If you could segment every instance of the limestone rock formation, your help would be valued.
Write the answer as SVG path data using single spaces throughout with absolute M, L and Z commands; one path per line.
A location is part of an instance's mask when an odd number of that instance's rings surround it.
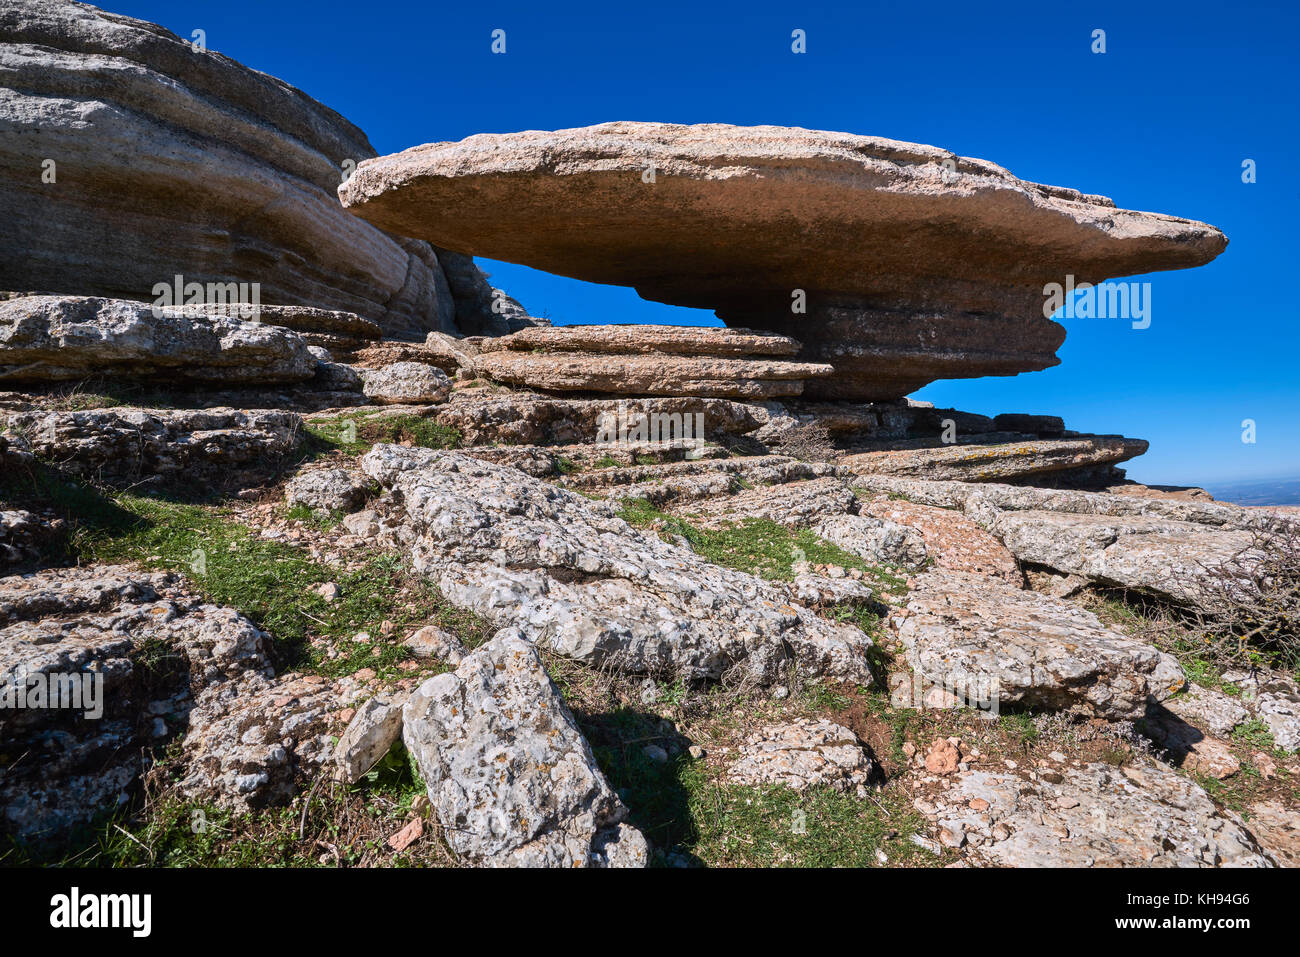
M 974 771 L 959 773 L 949 790 L 916 800 L 917 807 L 974 860 L 999 867 L 1271 867 L 1277 864 L 1247 829 L 1219 812 L 1203 789 L 1186 777 L 1154 763 L 1118 769 L 1101 763 L 1062 769 L 1060 784 L 1029 780 L 1017 774 Z
M 628 812 L 604 777 L 563 698 L 547 674 L 535 648 L 516 631 L 506 629 L 464 659 L 456 670 L 427 680 L 410 698 L 404 707 L 403 738 L 426 783 L 429 796 L 451 847 L 467 864 L 500 867 L 563 867 L 644 866 L 647 858 L 646 838 L 623 822 Z
M 78 380 L 97 375 L 155 378 L 202 384 L 265 384 L 303 382 L 315 375 L 317 361 L 305 340 L 295 333 L 273 324 L 212 316 L 188 316 L 177 310 L 164 310 L 158 315 L 150 305 L 124 300 L 77 297 L 33 296 L 0 301 L 0 382 L 40 382 Z
M 1114 719 L 1138 717 L 1145 713 L 1148 703 L 1166 698 L 1183 688 L 1187 679 L 1173 657 L 1103 626 L 1094 614 L 1067 602 L 1016 588 L 985 576 L 937 570 L 914 577 L 904 607 L 890 619 L 914 672 L 932 686 L 974 689 L 1002 706 L 1016 705 L 1053 710 L 1067 710 Z
M 451 392 L 451 382 L 443 371 L 437 367 L 418 362 L 403 361 L 390 364 L 377 369 L 366 369 L 362 371 L 363 391 L 367 398 L 378 404 L 421 404 L 441 402 Z
M 1014 556 L 996 537 L 962 514 L 902 500 L 881 499 L 861 504 L 859 511 L 864 515 L 914 529 L 921 535 L 927 556 L 940 568 L 997 577 L 1016 587 L 1023 587 L 1024 579 Z
M 851 730 L 824 719 L 797 719 L 787 723 L 765 727 L 751 735 L 740 748 L 740 757 L 727 769 L 728 778 L 736 783 L 758 786 L 778 784 L 797 790 L 818 786 L 829 786 L 841 791 L 856 789 L 866 784 L 874 767 L 868 750 Z
M 389 531 L 380 539 L 409 551 L 415 569 L 431 578 L 451 602 L 520 629 L 528 639 L 582 662 L 696 681 L 718 678 L 733 670 L 762 686 L 778 682 L 794 661 L 802 673 L 870 682 L 869 638 L 855 627 L 828 621 L 788 601 L 788 596 L 754 576 L 713 565 L 691 551 L 630 528 L 611 507 L 540 482 L 517 470 L 477 460 L 463 454 L 380 444 L 362 458 L 362 468 L 401 504 L 384 522 Z
M 0 658 L 5 691 L 58 678 L 81 708 L 41 706 L 0 708 L 0 752 L 13 756 L 0 783 L 0 829 L 27 840 L 49 840 L 123 803 L 143 768 L 142 751 L 186 727 L 192 708 L 216 689 L 247 674 L 269 674 L 262 632 L 234 611 L 202 602 L 186 593 L 177 575 L 139 572 L 119 566 L 45 570 L 32 575 L 0 577 Z M 159 647 L 171 652 L 170 666 L 161 673 L 149 660 Z M 84 683 L 74 691 L 73 676 Z
M 1049 473 L 1114 465 L 1147 452 L 1147 441 L 1113 436 L 1079 436 L 1045 440 L 1004 435 L 967 436 L 958 444 L 889 451 L 861 452 L 842 456 L 837 463 L 856 474 L 895 475 L 937 480 L 955 480 L 967 482 L 996 482 Z
M 503 350 L 478 356 L 474 368 L 481 375 L 499 382 L 532 388 L 547 392 L 592 392 L 638 396 L 680 396 L 762 398 L 800 395 L 805 387 L 805 380 L 831 373 L 831 366 L 774 359 L 746 359 L 691 356 L 614 355 L 601 353 L 531 353 Z
M 24 412 L 9 417 L 9 427 L 25 436 L 36 454 L 67 471 L 113 483 L 150 476 L 175 477 L 181 475 L 197 480 L 238 469 L 266 474 L 297 444 L 302 419 L 295 413 L 281 411 L 189 410 L 107 409 L 76 412 Z
M 362 132 L 338 114 L 285 83 L 212 51 L 202 50 L 158 26 L 67 0 L 13 0 L 0 9 L 0 94 L 0 220 L 8 225 L 0 266 L 0 287 L 154 301 L 157 283 L 259 283 L 261 302 L 349 311 L 378 324 L 388 336 L 421 340 L 429 329 L 454 330 L 455 303 L 434 250 L 425 243 L 387 235 L 341 210 L 333 191 L 351 168 L 375 152 Z
M 290 505 L 303 505 L 313 509 L 322 508 L 327 510 L 354 511 L 364 502 L 373 486 L 366 476 L 346 469 L 329 468 L 300 471 L 285 487 L 286 502 Z
M 1218 229 L 1188 219 L 1119 209 L 1107 198 L 1021 181 L 1000 166 L 930 147 L 873 137 L 789 128 L 618 122 L 580 129 L 477 135 L 455 143 L 434 143 L 363 162 L 339 191 L 344 205 L 377 226 L 463 252 L 518 263 L 589 281 L 633 286 L 646 299 L 715 310 L 726 324 L 790 334 L 805 344 L 801 359 L 834 365 L 836 375 L 810 384 L 809 394 L 858 399 L 900 397 L 937 378 L 1009 374 L 1052 366 L 1065 329 L 1044 316 L 1044 285 L 1074 276 L 1076 282 L 1199 265 L 1212 260 L 1227 244 Z

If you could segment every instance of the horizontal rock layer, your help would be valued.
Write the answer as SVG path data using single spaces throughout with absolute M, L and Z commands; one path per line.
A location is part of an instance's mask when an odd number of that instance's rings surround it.
M 1204 264 L 1221 252 L 1227 241 L 1213 226 L 1175 217 L 1118 209 L 1106 198 L 1020 180 L 1001 167 L 936 148 L 867 136 L 787 128 L 618 122 L 580 129 L 477 135 L 455 143 L 434 143 L 366 161 L 339 191 L 345 206 L 382 228 L 456 249 L 596 282 L 629 285 L 650 300 L 713 309 L 728 325 L 777 331 L 804 342 L 803 359 L 833 364 L 837 374 L 811 386 L 810 395 L 875 400 L 903 395 L 936 378 L 1007 374 L 1052 366 L 1065 329 L 1043 316 L 1044 285 L 1074 275 L 1076 282 Z
M 831 373 L 830 366 L 769 359 L 666 355 L 583 353 L 539 353 L 505 350 L 481 354 L 473 363 L 476 373 L 497 381 L 552 392 L 597 392 L 620 395 L 650 395 L 755 398 L 797 396 L 804 390 L 805 380 Z
M 172 283 L 178 273 L 188 282 L 258 282 L 262 302 L 350 311 L 378 324 L 390 336 L 419 339 L 430 329 L 454 329 L 456 305 L 434 250 L 426 243 L 388 235 L 341 210 L 333 192 L 352 165 L 375 154 L 364 134 L 347 120 L 290 85 L 212 51 L 202 50 L 156 25 L 65 0 L 13 0 L 0 8 L 0 178 L 0 218 L 7 226 L 0 248 L 0 289 L 37 290 L 153 301 L 155 283 Z
M 301 382 L 313 377 L 318 362 L 300 335 L 268 322 L 253 322 L 217 316 L 189 316 L 177 310 L 156 311 L 147 304 L 125 300 L 76 297 L 34 296 L 0 301 L 0 382 L 37 382 L 77 380 L 99 375 L 165 378 L 170 382 L 201 384 L 267 384 Z

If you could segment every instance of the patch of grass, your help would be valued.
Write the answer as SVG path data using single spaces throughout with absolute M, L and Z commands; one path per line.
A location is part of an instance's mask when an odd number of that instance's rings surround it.
M 592 467 L 596 469 L 605 469 L 619 467 L 620 463 L 615 458 L 606 453 L 592 463 Z
M 456 429 L 417 415 L 387 415 L 380 413 L 370 413 L 309 420 L 305 423 L 309 439 L 317 445 L 317 450 L 337 450 L 349 455 L 362 454 L 376 444 L 410 442 L 412 446 L 436 449 L 454 449 L 460 447 L 463 439 L 462 433 Z
M 699 835 L 688 850 L 703 864 L 711 866 L 772 867 L 882 867 L 876 852 L 883 852 L 888 866 L 936 866 L 944 860 L 914 845 L 909 837 L 927 831 L 925 821 L 900 791 L 882 789 L 866 799 L 820 786 L 799 792 L 780 786 L 758 788 L 724 784 L 705 768 L 691 768 L 686 774 L 689 807 Z
M 380 625 L 388 620 L 397 631 L 432 620 L 456 632 L 468 645 L 480 643 L 489 626 L 445 603 L 432 584 L 413 574 L 396 555 L 373 555 L 354 571 L 335 569 L 316 561 L 299 546 L 260 538 L 221 507 L 178 504 L 123 494 L 117 502 L 136 518 L 129 530 L 88 536 L 79 551 L 83 560 L 108 563 L 133 562 L 152 568 L 181 571 L 210 602 L 234 607 L 272 635 L 278 664 L 334 677 L 350 674 L 363 667 L 374 668 L 381 677 L 392 677 L 411 653 L 397 642 L 381 640 Z M 339 657 L 327 658 L 308 642 L 311 636 L 330 638 Z M 334 581 L 341 591 L 336 601 L 329 602 L 315 592 L 315 586 Z M 370 642 L 352 640 L 359 631 L 370 635 Z
M 817 536 L 809 529 L 791 530 L 769 519 L 749 519 L 717 529 L 699 529 L 681 517 L 660 511 L 644 498 L 625 498 L 618 501 L 619 516 L 635 527 L 653 529 L 670 542 L 675 535 L 685 538 L 696 552 L 712 563 L 750 573 L 769 580 L 791 580 L 794 576 L 793 566 L 797 562 L 838 565 L 847 569 L 859 569 L 880 588 L 897 594 L 906 590 L 905 573 L 873 564 Z
M 304 504 L 299 503 L 287 508 L 286 517 L 322 530 L 331 528 L 338 525 L 346 513 L 341 510 L 314 509 Z
M 1262 751 L 1266 753 L 1281 753 L 1277 747 L 1273 734 L 1268 726 L 1263 720 L 1253 719 L 1238 726 L 1231 732 L 1231 739 L 1236 743 L 1253 751 Z
M 555 471 L 561 475 L 567 475 L 582 471 L 582 466 L 570 458 L 563 456 L 558 456 L 555 461 Z

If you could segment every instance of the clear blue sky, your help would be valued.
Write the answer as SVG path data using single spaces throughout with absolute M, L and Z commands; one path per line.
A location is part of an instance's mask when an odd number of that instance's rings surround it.
M 1118 205 L 1205 220 L 1225 230 L 1231 245 L 1217 261 L 1201 269 L 1153 274 L 1152 327 L 1137 332 L 1122 320 L 1072 320 L 1056 369 L 1013 377 L 935 383 L 916 397 L 976 412 L 1027 411 L 1061 414 L 1071 428 L 1147 438 L 1152 451 L 1129 465 L 1130 477 L 1149 482 L 1188 483 L 1300 474 L 1300 313 L 1293 295 L 1300 182 L 1297 40 L 1300 4 L 1293 2 L 1064 3 L 688 3 L 439 3 L 428 0 L 221 0 L 110 0 L 106 8 L 160 23 L 184 37 L 203 27 L 209 47 L 292 83 L 359 124 L 380 153 L 476 133 L 573 127 L 618 119 L 787 125 L 878 135 L 936 145 L 999 163 L 1023 178 L 1109 195 Z M 511 265 L 483 262 L 484 269 L 535 313 L 560 322 L 701 322 L 712 315 L 645 302 L 629 289 L 587 285 Z M 807 32 L 808 53 L 790 53 L 790 33 L 797 27 Z M 1242 184 L 1241 162 L 1248 157 L 1258 163 L 1258 183 Z M 507 54 L 490 53 L 491 30 L 507 30 Z M 1241 442 L 1241 421 L 1257 422 L 1256 444 Z M 1091 32 L 1107 33 L 1107 53 L 1091 53 Z

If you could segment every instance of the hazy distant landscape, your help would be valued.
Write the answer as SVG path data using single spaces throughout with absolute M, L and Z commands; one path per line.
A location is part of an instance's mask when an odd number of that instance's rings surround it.
M 1300 479 L 1295 477 L 1266 480 L 1251 480 L 1235 482 L 1208 484 L 1204 486 L 1216 500 L 1242 505 L 1256 506 L 1267 505 L 1300 505 Z

